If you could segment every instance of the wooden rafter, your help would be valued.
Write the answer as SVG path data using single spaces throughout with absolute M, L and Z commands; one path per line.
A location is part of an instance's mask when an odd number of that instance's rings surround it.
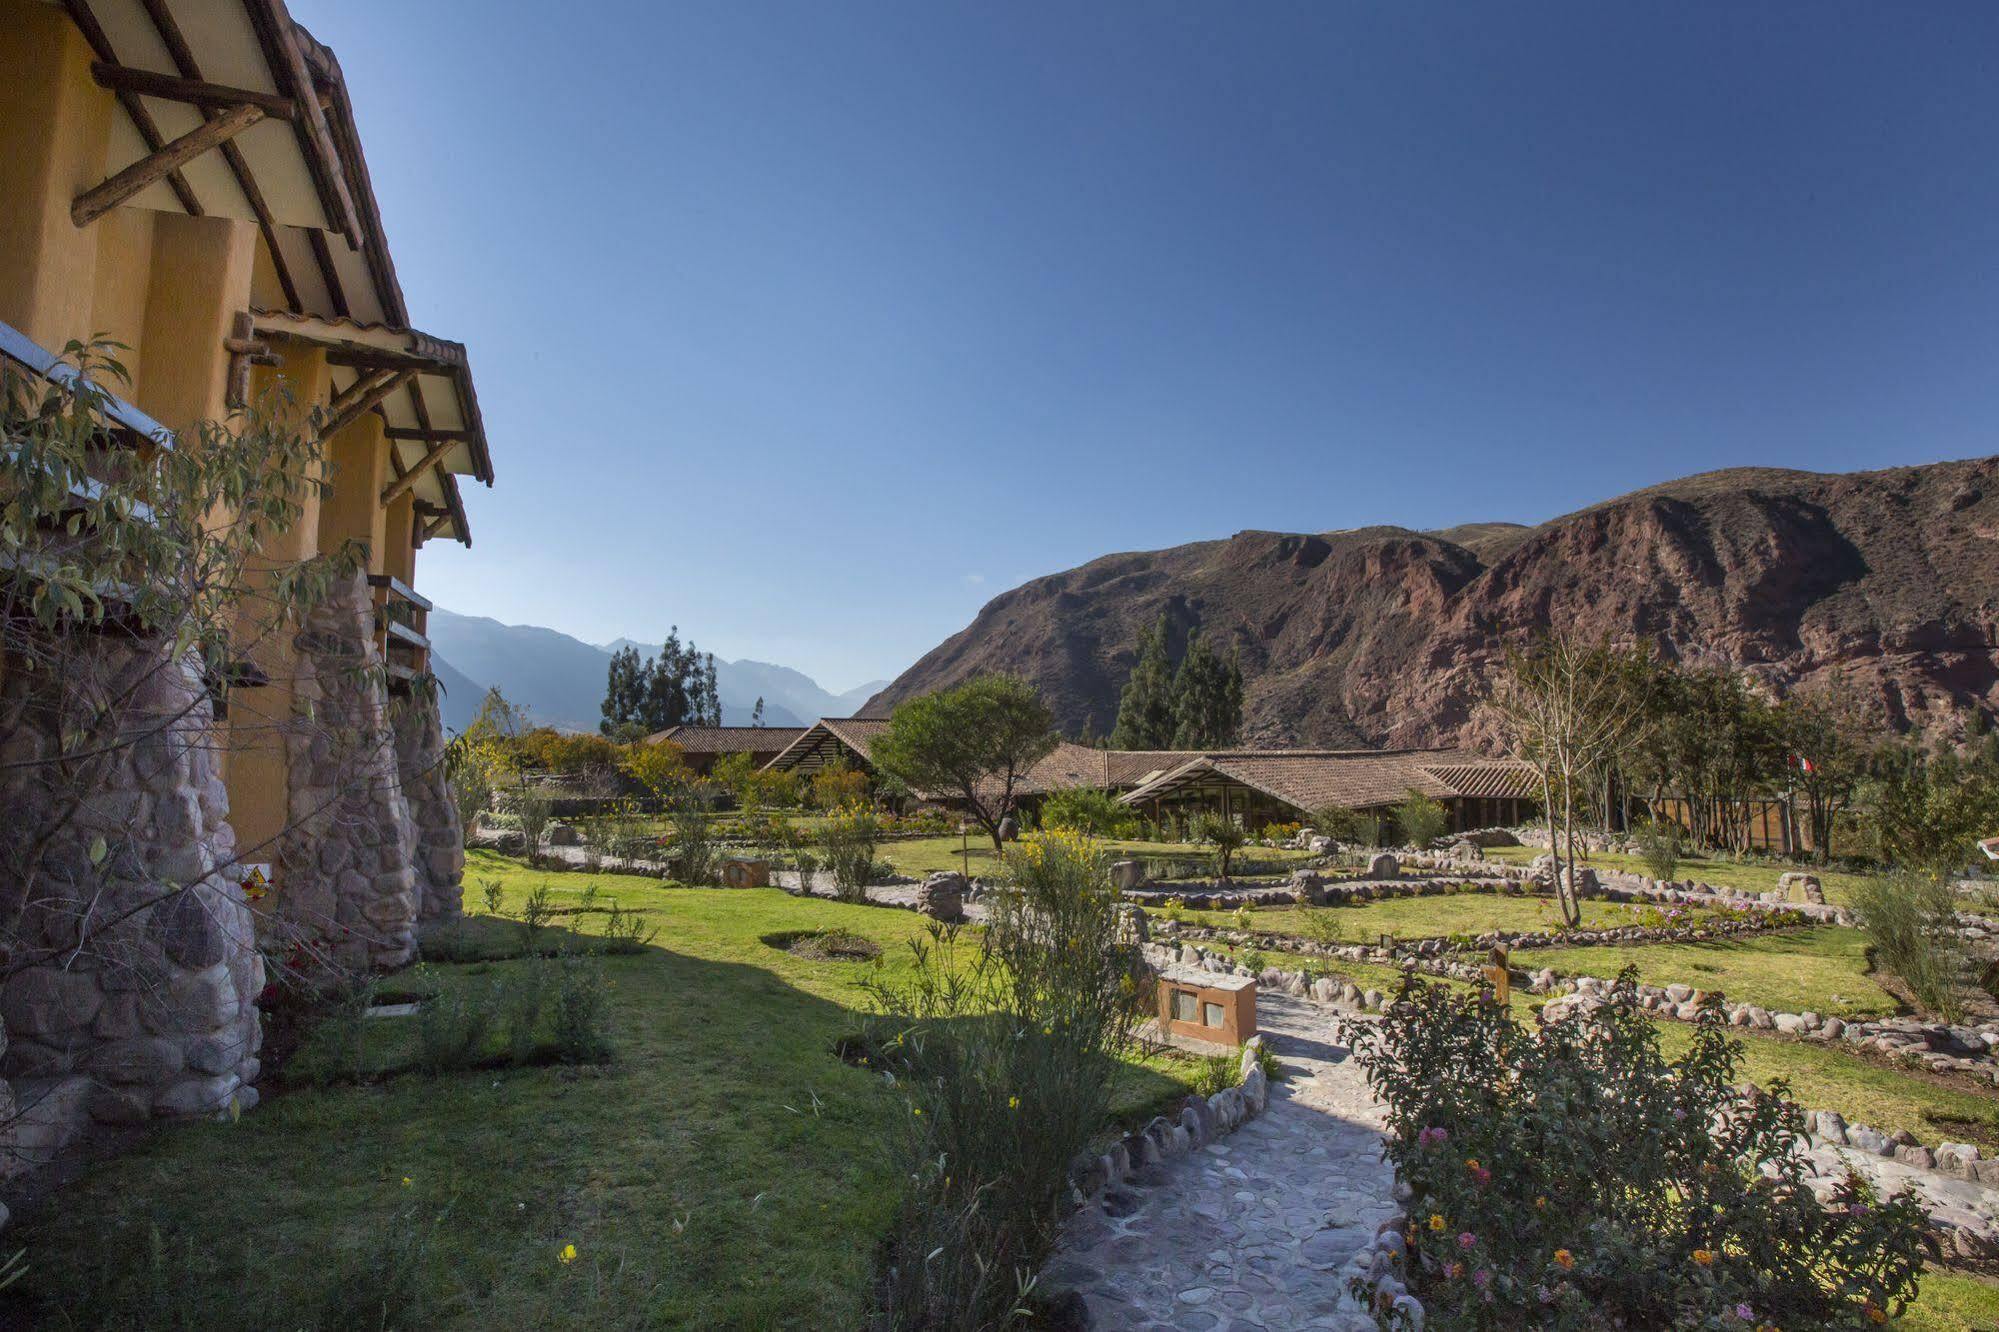
M 466 441 L 473 437 L 473 432 L 461 430 L 418 429 L 395 427 L 390 427 L 385 430 L 385 436 L 392 440 L 403 440 L 426 443 L 433 443 L 441 440 Z
M 295 119 L 299 111 L 292 99 L 280 95 L 210 83 L 194 76 L 178 76 L 97 61 L 92 64 L 92 76 L 99 86 L 114 91 L 126 91 L 197 106 L 205 110 L 223 110 L 236 105 L 257 105 L 269 118 Z M 151 11 L 158 7 L 158 0 L 145 6 Z
M 320 192 L 322 205 L 333 226 L 358 248 L 367 241 L 343 170 L 341 161 L 295 31 L 290 30 L 281 5 L 246 3 L 244 7 L 282 92 L 289 91 L 302 113 L 292 124 Z
M 320 433 L 322 438 L 330 438 L 379 403 L 417 372 L 413 370 L 382 370 L 363 375 L 330 402 Z
M 238 145 L 233 142 L 223 144 L 220 153 L 257 218 L 264 243 L 287 303 L 294 309 L 302 309 L 302 301 L 288 261 L 278 242 L 275 219 L 256 179 Z M 165 0 L 140 0 L 143 7 L 183 80 L 199 87 L 215 87 L 203 80 L 203 70 Z M 258 93 L 284 105 L 289 119 L 296 116 L 296 106 L 287 99 Z M 216 108 L 204 106 L 204 115 L 214 115 Z
M 116 53 L 101 25 L 85 0 L 64 0 L 64 8 L 77 25 L 99 60 L 114 65 L 118 63 Z M 121 90 L 115 95 L 150 152 L 159 150 L 167 141 L 138 94 Z M 204 210 L 182 173 L 176 170 L 166 174 L 167 183 L 186 212 L 192 216 L 204 216 Z
M 103 215 L 198 156 L 216 148 L 245 129 L 265 119 L 263 109 L 247 103 L 232 108 L 175 139 L 75 198 L 70 212 L 77 227 L 87 226 Z
M 445 455 L 457 446 L 455 442 L 447 441 L 434 445 L 413 467 L 382 490 L 380 503 L 385 507 L 413 488 L 427 470 L 438 464 Z

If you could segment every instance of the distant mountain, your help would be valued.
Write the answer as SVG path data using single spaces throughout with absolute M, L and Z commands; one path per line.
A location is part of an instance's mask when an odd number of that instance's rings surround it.
M 443 715 L 446 726 L 456 731 L 469 723 L 488 687 L 497 684 L 509 701 L 525 708 L 536 723 L 569 730 L 596 731 L 610 658 L 620 647 L 633 646 L 644 655 L 655 655 L 659 647 L 624 638 L 600 647 L 544 627 L 507 625 L 489 618 L 460 615 L 441 608 L 432 609 L 427 626 L 433 649 L 433 669 L 444 689 Z M 717 658 L 716 671 L 725 724 L 749 725 L 757 698 L 765 699 L 764 723 L 773 726 L 803 726 L 822 716 L 849 715 L 887 683 L 878 680 L 836 696 L 792 668 L 753 661 L 728 662 Z
M 1780 696 L 1805 683 L 1837 681 L 1890 729 L 1955 735 L 1973 712 L 1999 713 L 1999 457 L 1840 475 L 1750 467 L 1707 473 L 1637 491 L 1536 526 L 1480 522 L 1428 533 L 1387 526 L 1312 534 L 1259 531 L 1158 551 L 1110 555 L 1003 593 L 869 703 L 868 712 L 992 671 L 1032 681 L 1069 731 L 1109 732 L 1142 635 L 1164 615 L 1176 653 L 1194 629 L 1240 660 L 1246 683 L 1244 740 L 1268 745 L 1395 745 L 1491 742 L 1491 720 L 1478 709 L 1507 647 L 1550 625 L 1742 670 Z

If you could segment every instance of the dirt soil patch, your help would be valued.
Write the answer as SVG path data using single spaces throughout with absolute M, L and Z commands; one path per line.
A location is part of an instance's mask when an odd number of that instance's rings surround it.
M 880 945 L 865 937 L 842 929 L 784 932 L 762 936 L 763 943 L 795 956 L 816 961 L 851 962 L 866 962 L 878 958 L 882 951 Z

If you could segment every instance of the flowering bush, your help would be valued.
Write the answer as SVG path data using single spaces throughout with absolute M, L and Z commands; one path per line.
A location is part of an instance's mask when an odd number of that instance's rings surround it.
M 1389 1106 L 1390 1156 L 1413 1192 L 1408 1233 L 1412 1282 L 1439 1325 L 1469 1328 L 1863 1328 L 1885 1321 L 1913 1296 L 1920 1267 L 1924 1212 L 1908 1194 L 1883 1202 L 1856 1176 L 1839 1182 L 1823 1205 L 1815 1196 L 1798 1140 L 1803 1120 L 1781 1082 L 1744 1100 L 1733 1090 L 1742 1047 L 1727 1039 L 1718 1001 L 1704 1004 L 1690 1051 L 1676 1062 L 1661 1057 L 1656 1029 L 1629 1004 L 1635 973 L 1625 972 L 1616 1002 L 1533 1032 L 1486 996 L 1463 996 L 1412 980 L 1379 1024 L 1357 1024 L 1352 1043 L 1370 1081 Z

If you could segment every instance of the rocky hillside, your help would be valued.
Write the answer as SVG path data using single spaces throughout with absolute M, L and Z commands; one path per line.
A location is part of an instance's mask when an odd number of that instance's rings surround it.
M 1751 672 L 1779 693 L 1838 671 L 1895 729 L 1952 730 L 1972 703 L 1999 712 L 1999 458 L 1841 475 L 1749 468 L 1707 473 L 1632 493 L 1531 528 L 1488 522 L 1428 533 L 1386 526 L 1313 535 L 1247 531 L 1229 539 L 1106 558 L 1007 591 L 870 701 L 870 711 L 989 670 L 1016 673 L 1039 685 L 1067 729 L 1109 731 L 1140 631 L 1166 612 L 1179 647 L 1192 627 L 1239 651 L 1247 680 L 1246 740 L 1277 744 L 1411 744 L 1492 739 L 1479 705 L 1506 646 L 1547 625 L 1652 644 L 1680 658 L 1726 661 Z

